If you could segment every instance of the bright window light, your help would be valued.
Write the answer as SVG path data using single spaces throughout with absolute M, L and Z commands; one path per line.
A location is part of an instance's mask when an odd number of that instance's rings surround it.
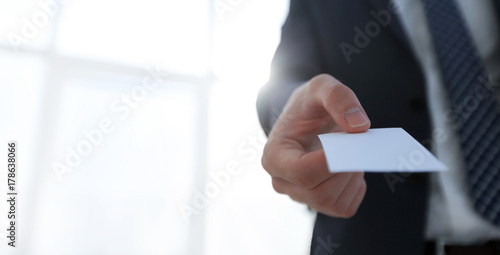
M 0 141 L 17 140 L 19 144 L 20 173 L 19 246 L 15 250 L 0 244 L 0 254 L 56 255 L 61 254 L 198 254 L 204 255 L 245 254 L 308 254 L 314 216 L 306 207 L 274 192 L 269 176 L 260 165 L 262 149 L 267 139 L 259 126 L 255 103 L 258 90 L 268 79 L 271 60 L 280 38 L 281 26 L 288 12 L 288 0 L 188 0 L 184 1 L 128 0 L 21 0 L 0 2 L 0 107 Z M 6 229 L 6 203 L 0 203 L 0 229 Z M 15 48 L 8 36 L 17 32 L 24 40 Z M 25 20 L 34 24 L 33 34 L 23 35 L 23 30 L 32 28 Z M 6 190 L 3 174 L 0 178 L 0 190 Z M 5 236 L 0 230 L 0 243 L 5 244 Z M 5 166 L 5 155 L 0 157 L 0 164 Z

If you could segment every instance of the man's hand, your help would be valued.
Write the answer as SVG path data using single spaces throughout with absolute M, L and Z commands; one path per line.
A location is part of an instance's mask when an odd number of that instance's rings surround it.
M 350 217 L 354 216 L 366 193 L 366 185 L 363 172 L 331 173 L 328 170 L 324 153 L 317 135 L 323 133 L 342 131 L 354 133 L 369 130 L 370 122 L 353 91 L 331 76 L 323 74 L 317 76 L 294 91 L 283 110 L 281 115 L 275 124 L 269 136 L 262 159 L 262 165 L 271 176 L 274 189 L 279 193 L 288 194 L 292 199 L 306 204 L 321 213 L 335 217 Z

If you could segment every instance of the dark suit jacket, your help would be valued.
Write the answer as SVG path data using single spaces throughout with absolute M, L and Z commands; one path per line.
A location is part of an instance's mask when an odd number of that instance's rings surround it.
M 268 133 L 293 89 L 314 76 L 323 73 L 331 74 L 352 89 L 356 94 L 372 122 L 372 128 L 385 127 L 402 127 L 427 147 L 430 143 L 430 125 L 423 74 L 413 54 L 395 11 L 389 0 L 291 0 L 289 15 L 282 29 L 282 38 L 273 60 L 271 80 L 261 91 L 257 103 L 260 121 L 264 130 Z M 317 215 L 311 247 L 311 254 L 393 254 L 397 255 L 422 254 L 424 246 L 424 234 L 428 193 L 428 174 L 392 175 L 373 173 L 366 173 L 365 177 L 368 187 L 366 195 L 356 215 L 349 219 L 332 218 L 321 214 Z M 377 14 L 381 15 L 390 13 L 390 21 L 385 17 L 379 20 Z

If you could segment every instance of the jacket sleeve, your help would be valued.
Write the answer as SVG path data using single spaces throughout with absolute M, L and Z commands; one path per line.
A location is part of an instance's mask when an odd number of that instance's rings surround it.
M 310 13 L 310 1 L 296 0 L 291 0 L 288 16 L 282 28 L 281 41 L 275 53 L 271 67 L 271 76 L 269 82 L 260 90 L 257 101 L 257 109 L 261 125 L 266 134 L 268 135 L 292 92 L 299 86 L 321 72 L 321 61 L 316 33 Z

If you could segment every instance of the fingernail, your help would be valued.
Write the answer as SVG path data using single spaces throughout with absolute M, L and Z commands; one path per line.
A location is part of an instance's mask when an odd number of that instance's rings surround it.
M 367 117 L 365 115 L 359 108 L 355 107 L 348 110 L 344 113 L 344 118 L 347 123 L 350 127 L 358 127 L 366 125 L 369 121 Z

